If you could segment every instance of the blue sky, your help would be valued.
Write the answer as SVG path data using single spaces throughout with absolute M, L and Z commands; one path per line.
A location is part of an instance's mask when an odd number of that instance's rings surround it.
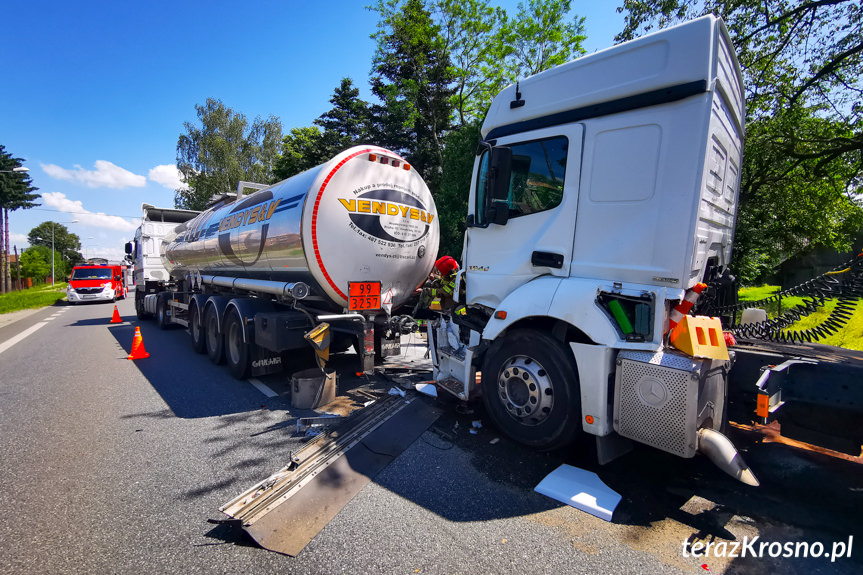
M 81 2 L 29 0 L 5 11 L 0 44 L 6 65 L 0 81 L 0 143 L 14 156 L 23 158 L 42 197 L 40 207 L 10 214 L 11 243 L 23 249 L 28 231 L 43 221 L 67 222 L 66 227 L 81 238 L 84 255 L 122 259 L 124 246 L 139 223 L 141 203 L 173 207 L 176 145 L 185 121 L 196 121 L 194 106 L 213 96 L 248 118 L 278 116 L 285 132 L 295 126 L 306 126 L 330 108 L 329 99 L 343 76 L 352 77 L 365 100 L 372 99 L 367 80 L 374 51 L 375 13 L 365 9 L 366 0 L 322 0 L 317 2 L 248 0 L 240 2 L 186 0 L 146 2 L 100 1 Z M 612 46 L 614 35 L 623 28 L 623 16 L 615 12 L 619 0 L 572 0 L 572 13 L 586 17 L 587 52 Z M 489 1 L 515 15 L 519 0 Z

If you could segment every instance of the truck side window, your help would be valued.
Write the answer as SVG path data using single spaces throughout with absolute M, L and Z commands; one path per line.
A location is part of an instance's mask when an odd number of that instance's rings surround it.
M 509 219 L 553 209 L 562 202 L 568 145 L 567 137 L 556 137 L 510 145 L 513 154 L 509 193 L 507 199 L 509 210 Z M 486 183 L 488 174 L 489 153 L 484 150 L 480 163 L 477 181 L 476 206 L 477 222 L 486 223 L 485 206 Z

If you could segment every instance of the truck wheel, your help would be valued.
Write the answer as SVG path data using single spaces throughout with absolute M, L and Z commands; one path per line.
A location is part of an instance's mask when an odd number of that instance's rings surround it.
M 194 352 L 203 353 L 206 351 L 206 342 L 205 331 L 201 321 L 198 305 L 193 303 L 190 307 L 189 314 L 189 332 L 192 340 Z
M 138 293 L 136 290 L 135 302 L 135 306 L 136 314 L 138 319 L 145 319 L 149 316 L 144 309 L 143 302 L 143 297 L 138 297 Z
M 531 330 L 516 330 L 494 343 L 488 353 L 482 369 L 482 391 L 484 404 L 490 417 L 505 434 L 520 443 L 544 450 L 553 450 L 571 443 L 579 432 L 581 413 L 579 384 L 576 366 L 571 354 L 561 342 L 542 332 Z
M 218 321 L 217 312 L 215 306 L 211 306 L 205 310 L 203 327 L 206 343 L 207 355 L 214 364 L 220 364 L 224 363 L 224 348 L 222 334 L 218 328 Z
M 232 309 L 225 320 L 224 329 L 224 342 L 226 362 L 231 373 L 236 379 L 245 379 L 249 377 L 251 371 L 250 352 L 250 344 L 243 340 L 243 330 L 242 321 L 236 309 Z
M 161 293 L 157 300 L 156 307 L 156 318 L 158 327 L 163 330 L 167 329 L 171 324 L 168 314 L 168 297 L 163 297 Z

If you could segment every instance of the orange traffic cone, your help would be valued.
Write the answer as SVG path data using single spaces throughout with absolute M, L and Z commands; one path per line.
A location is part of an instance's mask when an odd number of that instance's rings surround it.
M 112 319 L 111 319 L 110 323 L 122 323 L 122 319 L 119 314 L 117 306 L 115 305 L 114 307 Z
M 136 327 L 135 335 L 134 336 L 131 352 L 127 359 L 132 360 L 146 358 L 150 356 L 146 351 L 143 343 L 143 339 L 140 331 L 140 327 Z

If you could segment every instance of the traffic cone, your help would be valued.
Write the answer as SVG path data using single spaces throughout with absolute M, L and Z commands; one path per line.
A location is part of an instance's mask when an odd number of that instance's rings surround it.
M 143 343 L 143 339 L 140 331 L 140 327 L 136 327 L 135 335 L 134 336 L 131 352 L 127 359 L 132 360 L 146 358 L 150 356 L 146 351 Z
M 119 314 L 117 306 L 115 305 L 114 307 L 112 319 L 111 319 L 110 323 L 122 323 L 122 319 Z
M 686 293 L 683 301 L 675 306 L 671 311 L 669 319 L 668 332 L 672 331 L 685 315 L 687 315 L 698 299 L 700 295 L 707 285 L 703 283 L 698 283 L 689 290 Z

